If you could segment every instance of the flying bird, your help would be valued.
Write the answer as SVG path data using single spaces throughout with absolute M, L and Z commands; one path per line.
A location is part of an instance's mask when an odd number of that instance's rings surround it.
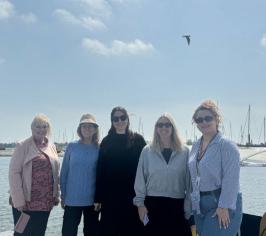
M 188 45 L 189 47 L 190 43 L 190 37 L 192 36 L 188 35 L 183 35 L 182 37 L 186 38 Z

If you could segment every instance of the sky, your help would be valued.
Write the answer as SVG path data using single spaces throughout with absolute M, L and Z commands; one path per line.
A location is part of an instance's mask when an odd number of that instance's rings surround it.
M 105 136 L 110 126 L 110 114 L 113 107 L 124 106 L 130 115 L 131 128 L 144 134 L 146 139 L 151 139 L 155 122 L 163 112 L 170 112 L 175 119 L 180 135 L 185 139 L 192 139 L 199 134 L 191 121 L 194 110 L 204 99 L 212 99 L 217 102 L 223 117 L 223 125 L 222 129 L 227 136 L 240 143 L 240 130 L 244 128 L 249 104 L 251 108 L 251 137 L 254 143 L 263 141 L 263 120 L 266 114 L 266 0 L 237 0 L 233 1 L 213 0 L 53 0 L 46 1 L 36 0 L 0 0 L 0 103 L 1 107 L 0 142 L 9 142 L 18 141 L 31 135 L 30 125 L 34 116 L 39 113 L 44 113 L 50 118 L 53 128 L 53 140 L 58 142 L 71 141 L 76 138 L 76 130 L 81 114 L 88 113 L 95 115 L 101 130 L 101 135 Z M 189 47 L 183 35 L 192 35 Z

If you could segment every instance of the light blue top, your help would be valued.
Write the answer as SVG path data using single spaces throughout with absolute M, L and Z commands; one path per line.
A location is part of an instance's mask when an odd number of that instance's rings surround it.
M 231 141 L 226 139 L 219 131 L 215 138 L 210 142 L 204 155 L 199 162 L 198 167 L 198 171 L 200 178 L 199 184 L 199 188 L 197 188 L 197 169 L 196 165 L 197 161 L 197 155 L 200 145 L 201 140 L 199 140 L 193 144 L 189 159 L 189 167 L 191 176 L 192 184 L 193 191 L 199 196 L 199 191 L 210 191 L 215 190 L 221 188 L 221 193 L 218 204 L 218 207 L 223 208 L 236 209 L 236 203 L 237 197 L 240 187 L 239 181 L 240 169 L 240 156 L 239 151 L 236 145 Z M 197 210 L 193 205 L 192 201 L 192 210 Z M 198 202 L 194 205 L 199 205 Z
M 61 197 L 65 204 L 69 206 L 86 206 L 93 205 L 94 201 L 95 188 L 96 176 L 96 169 L 98 157 L 98 153 L 99 149 L 96 145 L 88 144 L 84 144 L 79 141 L 68 144 L 64 157 L 60 175 Z

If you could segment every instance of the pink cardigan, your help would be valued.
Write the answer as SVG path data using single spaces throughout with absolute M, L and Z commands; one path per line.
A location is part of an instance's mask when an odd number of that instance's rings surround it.
M 10 162 L 9 169 L 9 177 L 10 193 L 14 207 L 16 208 L 26 205 L 26 201 L 30 201 L 31 199 L 32 172 L 32 159 L 39 155 L 40 153 L 34 142 L 33 137 L 32 137 L 18 143 L 15 150 Z M 58 201 L 59 195 L 59 161 L 56 149 L 54 144 L 48 143 L 47 147 L 42 150 L 49 158 L 52 168 L 54 184 L 53 185 L 53 195 Z

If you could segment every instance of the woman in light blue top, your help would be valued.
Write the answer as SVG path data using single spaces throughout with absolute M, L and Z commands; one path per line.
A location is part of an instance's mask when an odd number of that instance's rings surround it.
M 240 227 L 242 216 L 242 200 L 239 191 L 240 156 L 237 146 L 232 142 L 227 139 L 220 133 L 218 129 L 221 119 L 217 106 L 212 100 L 206 100 L 196 110 L 193 116 L 193 120 L 202 134 L 201 138 L 193 144 L 189 160 L 189 166 L 193 189 L 191 194 L 192 204 L 192 208 L 197 229 L 199 236 L 207 236 L 211 235 L 220 236 L 235 236 Z
M 61 198 L 62 200 L 61 204 L 64 209 L 64 217 L 62 231 L 62 236 L 76 236 L 81 218 L 83 213 L 84 225 L 83 231 L 84 235 L 94 236 L 98 235 L 98 212 L 94 210 L 94 200 L 96 176 L 96 169 L 98 157 L 98 152 L 99 130 L 95 119 L 91 114 L 86 114 L 82 116 L 77 130 L 80 140 L 76 142 L 70 143 L 67 147 L 64 158 L 60 175 Z

